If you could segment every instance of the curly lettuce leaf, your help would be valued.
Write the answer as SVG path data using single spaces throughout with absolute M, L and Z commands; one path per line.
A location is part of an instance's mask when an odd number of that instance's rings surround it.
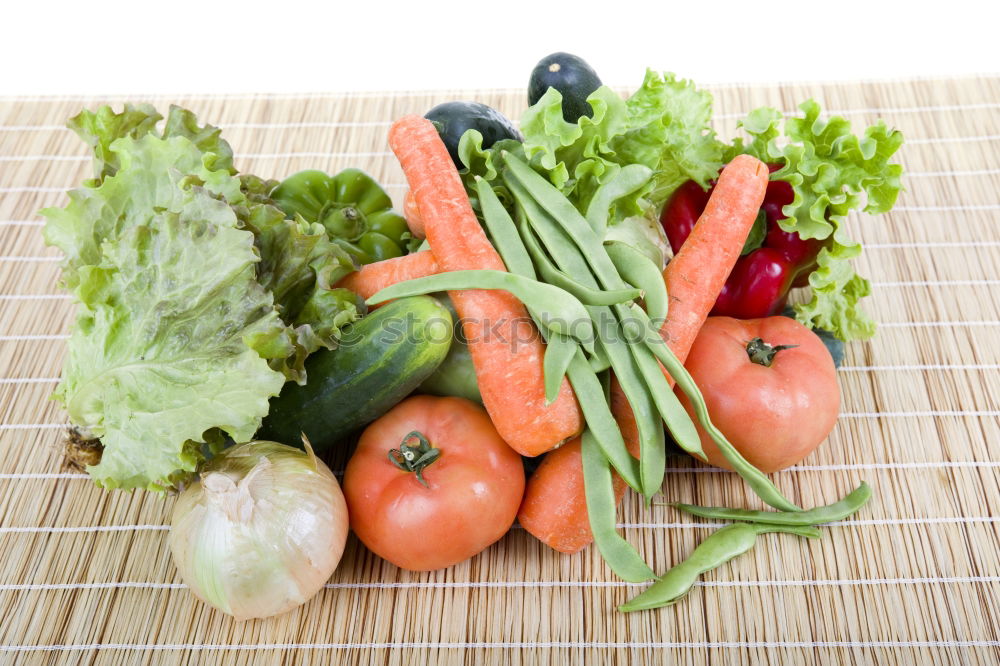
M 860 137 L 852 133 L 850 122 L 841 117 L 820 118 L 821 109 L 813 99 L 800 104 L 804 116 L 785 118 L 776 109 L 762 108 L 752 112 L 740 124 L 750 136 L 750 142 L 735 141 L 730 154 L 749 153 L 766 162 L 784 165 L 770 178 L 790 182 L 794 191 L 794 200 L 782 210 L 788 217 L 778 223 L 785 231 L 798 233 L 802 238 L 826 240 L 826 245 L 818 257 L 818 268 L 810 276 L 812 300 L 795 308 L 797 318 L 808 326 L 830 330 L 841 340 L 863 339 L 874 335 L 876 325 L 859 306 L 860 299 L 870 294 L 870 283 L 855 273 L 850 261 L 861 253 L 861 247 L 847 236 L 844 226 L 849 211 L 860 209 L 868 213 L 885 213 L 893 207 L 901 189 L 902 166 L 890 161 L 903 143 L 903 133 L 889 128 L 881 121 L 867 128 Z
M 347 254 L 329 241 L 322 227 L 285 219 L 268 197 L 274 183 L 233 171 L 230 150 L 214 128 L 200 126 L 189 112 L 173 108 L 162 134 L 155 131 L 156 114 L 145 108 L 145 123 L 127 110 L 120 115 L 101 110 L 79 120 L 92 130 L 97 178 L 71 193 L 66 208 L 45 210 L 45 240 L 65 252 L 63 283 L 79 303 L 62 379 L 55 396 L 64 403 L 73 424 L 102 443 L 102 461 L 87 470 L 104 487 L 165 489 L 182 482 L 229 437 L 239 440 L 252 438 L 268 408 L 268 401 L 287 379 L 305 382 L 304 360 L 313 350 L 336 345 L 341 327 L 358 317 L 362 307 L 354 295 L 333 285 L 356 266 Z
M 478 176 L 490 182 L 502 200 L 509 201 L 497 176 L 502 167 L 501 151 L 517 152 L 573 202 L 579 210 L 585 211 L 600 188 L 617 177 L 624 165 L 639 164 L 653 170 L 650 182 L 610 202 L 608 225 L 613 226 L 628 218 L 647 215 L 651 207 L 659 209 L 673 189 L 691 177 L 704 185 L 716 175 L 722 164 L 722 147 L 710 128 L 712 98 L 707 92 L 699 91 L 688 81 L 648 71 L 641 87 L 626 101 L 608 87 L 600 87 L 587 98 L 593 112 L 574 123 L 567 122 L 562 115 L 562 97 L 557 90 L 550 88 L 539 101 L 524 112 L 520 127 L 524 139 L 521 145 L 508 141 L 484 150 L 478 132 L 468 131 L 459 146 L 459 155 L 466 167 L 462 172 L 468 191 L 474 196 L 474 178 Z
M 305 383 L 304 358 L 320 348 L 335 348 L 342 327 L 365 312 L 355 299 L 345 299 L 341 293 L 328 294 L 334 283 L 357 267 L 344 250 L 328 241 L 324 229 L 302 230 L 295 221 L 287 221 L 268 196 L 276 183 L 248 175 L 237 176 L 232 166 L 232 151 L 216 127 L 199 125 L 194 113 L 172 106 L 162 132 L 157 132 L 155 124 L 162 117 L 150 107 L 129 108 L 117 115 L 106 106 L 95 112 L 84 111 L 70 123 L 87 128 L 90 145 L 102 147 L 95 154 L 95 170 L 106 175 L 71 193 L 68 207 L 41 211 L 49 220 L 44 232 L 47 243 L 64 251 L 63 282 L 68 289 L 77 285 L 79 268 L 99 262 L 101 242 L 113 241 L 130 228 L 144 223 L 158 210 L 175 211 L 188 185 L 200 185 L 233 208 L 241 225 L 253 231 L 262 260 L 258 266 L 258 281 L 274 294 L 275 303 L 285 323 L 292 327 L 280 348 L 289 350 L 283 358 L 272 348 L 260 349 L 289 380 Z M 301 314 L 307 302 L 313 303 L 308 312 Z M 141 113 L 149 122 L 138 121 Z
M 723 165 L 723 146 L 710 126 L 713 100 L 710 93 L 698 90 L 692 81 L 677 78 L 673 73 L 660 74 L 648 69 L 642 85 L 626 102 L 630 129 L 613 143 L 621 163 L 640 163 L 654 169 L 653 187 L 647 196 L 659 209 L 675 188 L 690 179 L 697 182 L 705 189 Z
M 196 469 L 208 431 L 218 428 L 239 442 L 251 438 L 267 413 L 269 397 L 277 395 L 286 378 L 271 368 L 258 350 L 284 354 L 286 333 L 269 293 L 256 281 L 255 266 L 258 261 L 251 232 L 236 228 L 237 218 L 230 207 L 199 187 L 188 188 L 172 210 L 157 210 L 141 223 L 125 229 L 115 240 L 102 243 L 100 263 L 82 267 L 75 292 L 79 308 L 57 397 L 64 403 L 72 422 L 100 438 L 104 448 L 101 462 L 87 471 L 103 487 L 163 489 Z
M 102 106 L 96 111 L 84 110 L 68 121 L 67 126 L 77 134 L 93 151 L 94 180 L 88 182 L 84 185 L 96 186 L 105 178 L 114 175 L 120 169 L 119 154 L 111 149 L 111 144 L 118 139 L 127 137 L 137 139 L 150 134 L 163 138 L 182 136 L 191 140 L 202 152 L 216 154 L 216 167 L 235 173 L 233 166 L 233 153 L 229 144 L 221 138 L 221 129 L 209 125 L 199 126 L 195 114 L 178 106 L 171 105 L 162 134 L 157 132 L 157 125 L 164 117 L 150 104 L 125 104 L 122 112 L 117 113 L 109 106 Z
M 62 265 L 64 282 L 69 289 L 77 285 L 80 267 L 98 263 L 101 259 L 101 243 L 114 240 L 131 227 L 146 223 L 158 210 L 176 211 L 185 199 L 185 183 L 197 184 L 228 200 L 241 200 L 240 181 L 225 168 L 219 168 L 218 156 L 213 153 L 202 153 L 189 139 L 181 137 L 162 139 L 148 133 L 140 139 L 126 137 L 117 140 L 107 147 L 115 165 L 114 174 L 93 186 L 69 191 L 70 203 L 63 209 L 51 208 L 40 211 L 48 220 L 43 233 L 47 244 L 58 247 L 66 255 Z
M 243 225 L 253 233 L 261 260 L 257 267 L 257 281 L 273 296 L 282 319 L 291 327 L 295 350 L 279 364 L 272 363 L 272 367 L 279 367 L 289 379 L 304 385 L 306 378 L 304 363 L 307 356 L 321 348 L 333 349 L 337 346 L 342 328 L 366 313 L 364 302 L 352 292 L 333 287 L 339 280 L 357 268 L 354 261 L 342 247 L 330 241 L 322 224 L 305 222 L 302 218 L 287 220 L 279 209 L 263 202 L 248 206 Z

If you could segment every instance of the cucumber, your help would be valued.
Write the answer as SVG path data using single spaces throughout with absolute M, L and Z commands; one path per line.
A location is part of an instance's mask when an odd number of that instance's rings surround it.
M 523 141 L 521 134 L 505 116 L 493 108 L 478 102 L 453 101 L 440 104 L 434 107 L 425 114 L 426 118 L 434 123 L 456 166 L 460 170 L 466 168 L 459 157 L 458 148 L 461 138 L 468 129 L 478 130 L 483 137 L 482 148 L 488 148 L 498 141 L 507 139 Z
M 418 387 L 417 392 L 433 395 L 442 396 L 460 397 L 482 404 L 482 399 L 469 349 L 461 328 L 461 322 L 453 303 L 446 292 L 438 292 L 433 294 L 451 313 L 454 323 L 454 336 L 447 356 L 437 369 Z
M 550 87 L 555 88 L 562 96 L 563 118 L 570 123 L 577 123 L 581 116 L 592 117 L 593 109 L 587 101 L 588 96 L 602 85 L 601 79 L 590 65 L 580 57 L 564 52 L 557 52 L 547 56 L 538 62 L 531 74 L 528 87 L 528 97 L 529 105 L 534 105 Z
M 452 339 L 453 321 L 448 309 L 430 296 L 417 296 L 392 301 L 345 329 L 336 350 L 320 350 L 306 359 L 307 383 L 303 386 L 290 382 L 285 384 L 280 394 L 272 400 L 258 437 L 291 445 L 301 446 L 301 434 L 306 434 L 316 452 L 328 449 L 385 413 L 409 394 L 435 371 L 447 355 Z

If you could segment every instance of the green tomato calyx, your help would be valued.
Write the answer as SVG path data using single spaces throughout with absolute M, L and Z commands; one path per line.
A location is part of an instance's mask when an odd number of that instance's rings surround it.
M 746 350 L 749 357 L 752 362 L 765 367 L 771 367 L 774 358 L 780 351 L 797 347 L 799 345 L 779 345 L 773 346 L 763 341 L 759 336 L 749 341 L 746 345 Z
M 441 454 L 440 449 L 432 447 L 426 437 L 418 431 L 413 431 L 404 437 L 399 448 L 390 450 L 388 454 L 389 461 L 402 471 L 415 473 L 418 481 L 424 486 L 430 488 L 423 476 L 423 470 L 438 459 Z

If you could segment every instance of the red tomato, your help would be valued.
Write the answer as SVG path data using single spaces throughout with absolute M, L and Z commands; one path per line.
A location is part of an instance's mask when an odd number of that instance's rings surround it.
M 470 558 L 501 538 L 513 523 L 524 492 L 525 479 L 521 458 L 499 435 L 484 409 L 468 400 L 452 397 L 415 396 L 407 399 L 366 428 L 346 469 L 343 484 L 352 529 L 370 550 L 401 568 L 422 571 L 444 568 Z M 407 471 L 391 461 L 390 454 L 404 467 L 402 444 L 406 443 L 412 458 L 420 458 L 423 452 L 414 450 L 422 443 L 412 433 L 420 433 L 441 454 L 419 471 L 425 487 L 415 471 Z
M 788 467 L 802 460 L 829 435 L 838 417 L 840 397 L 834 362 L 821 340 L 810 330 L 790 317 L 777 316 L 760 319 L 741 320 L 725 317 L 708 317 L 695 341 L 685 365 L 704 395 L 712 421 L 746 459 L 767 474 Z M 769 365 L 751 360 L 747 345 L 757 338 L 771 347 L 794 346 L 776 351 Z M 710 463 L 721 467 L 730 468 L 713 442 L 699 426 L 702 444 Z M 677 391 L 686 410 L 695 418 L 689 400 Z M 765 346 L 758 356 L 768 356 Z

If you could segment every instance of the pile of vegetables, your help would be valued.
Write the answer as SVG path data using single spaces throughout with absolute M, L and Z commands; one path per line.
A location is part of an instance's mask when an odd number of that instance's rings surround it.
M 840 401 L 834 360 L 818 333 L 841 342 L 872 336 L 876 327 L 857 303 L 871 288 L 849 265 L 861 250 L 843 231 L 848 211 L 885 212 L 896 202 L 902 169 L 891 161 L 903 137 L 880 122 L 856 137 L 842 118 L 822 119 L 816 102 L 805 102 L 801 118 L 759 108 L 740 124 L 748 136 L 725 144 L 711 129 L 711 95 L 672 75 L 648 72 L 638 91 L 623 100 L 581 58 L 557 52 L 537 64 L 519 128 L 485 104 L 453 101 L 395 121 L 387 137 L 410 185 L 401 216 L 380 186 L 363 171 L 302 171 L 279 182 L 237 172 L 221 132 L 174 106 L 165 120 L 148 105 L 83 112 L 69 123 L 94 151 L 95 177 L 71 192 L 67 207 L 47 210 L 46 241 L 64 251 L 63 282 L 79 306 L 57 397 L 69 412 L 75 443 L 88 442 L 100 453 L 86 468 L 101 487 L 179 492 L 169 543 L 182 576 L 201 599 L 239 618 L 266 617 L 298 605 L 316 593 L 340 561 L 348 523 L 368 549 L 403 568 L 428 571 L 459 563 L 500 539 L 515 522 L 556 550 L 573 554 L 594 541 L 611 570 L 628 581 L 657 581 L 621 610 L 651 609 L 679 601 L 699 575 L 752 548 L 758 534 L 781 532 L 816 539 L 819 525 L 857 512 L 872 494 L 865 484 L 836 504 L 804 511 L 780 493 L 766 475 L 800 461 L 825 439 L 836 421 Z M 650 501 L 660 490 L 670 447 L 736 471 L 774 512 L 675 505 L 693 515 L 735 521 L 707 538 L 687 560 L 659 577 L 616 529 L 618 504 L 629 487 Z M 316 454 L 355 446 L 341 488 Z M 782 318 L 792 288 L 812 290 Z M 545 455 L 527 478 L 522 460 Z

